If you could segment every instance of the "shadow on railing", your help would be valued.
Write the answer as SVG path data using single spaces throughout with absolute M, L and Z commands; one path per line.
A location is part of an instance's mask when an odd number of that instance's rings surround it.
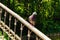
M 19 36 L 19 38 L 21 38 L 21 40 L 26 40 L 23 38 L 24 37 L 24 35 L 28 35 L 25 37 L 27 40 L 31 40 L 31 37 L 32 37 L 32 39 L 34 39 L 34 40 L 40 40 L 41 39 L 41 40 L 52 40 L 45 35 L 44 34 L 26 21 L 26 20 L 25 20 L 20 16 L 18 14 L 9 9 L 9 8 L 2 4 L 2 3 L 0 3 L 0 21 L 3 21 L 8 27 L 10 30 L 13 30 L 13 32 L 15 33 L 15 36 L 17 34 Z M 30 34 L 29 30 L 31 30 L 34 33 Z M 35 38 L 32 37 L 31 35 L 33 35 Z M 8 31 L 10 33 L 10 31 Z M 18 33 L 18 32 L 20 32 Z M 26 27 L 25 27 L 26 26 Z M 28 31 L 27 30 L 28 30 Z M 14 35 L 14 34 L 13 34 Z M 15 39 L 16 40 L 16 39 Z M 19 39 L 20 40 L 20 39 Z

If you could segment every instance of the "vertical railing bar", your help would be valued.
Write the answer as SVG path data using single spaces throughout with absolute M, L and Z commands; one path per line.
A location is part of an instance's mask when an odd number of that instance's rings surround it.
M 14 31 L 16 34 L 16 31 L 17 19 L 15 19 L 14 27 Z M 14 37 L 15 39 L 15 35 L 14 33 Z
M 20 27 L 21 33 L 20 34 L 21 40 L 22 40 L 22 33 L 24 25 L 22 23 L 21 25 L 21 29 Z
M 0 22 L 1 20 L 2 8 L 0 6 Z
M 11 19 L 12 17 L 13 16 L 9 15 L 9 28 L 11 27 L 10 23 L 11 25 Z M 9 30 L 9 35 L 10 33 L 10 28 Z M 9 40 L 10 40 L 9 36 L 8 39 Z
M 6 16 L 7 12 L 5 10 L 4 19 L 4 23 L 6 23 Z M 4 31 L 3 34 L 4 36 Z M 5 28 L 5 27 L 4 26 L 4 28 Z
M 30 40 L 31 32 L 28 28 L 28 33 L 27 37 L 28 35 L 28 40 Z
M 4 19 L 4 23 L 6 23 L 6 14 L 7 12 L 5 10 Z
M 36 40 L 39 40 L 38 36 L 36 36 Z
M 14 32 L 16 32 L 16 30 L 17 20 L 15 18 L 14 28 Z

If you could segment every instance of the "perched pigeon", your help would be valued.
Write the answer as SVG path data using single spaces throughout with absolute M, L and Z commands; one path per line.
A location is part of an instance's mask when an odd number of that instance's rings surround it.
M 33 12 L 33 14 L 29 16 L 29 20 L 30 24 L 32 24 L 34 27 L 36 18 L 37 13 L 35 12 Z

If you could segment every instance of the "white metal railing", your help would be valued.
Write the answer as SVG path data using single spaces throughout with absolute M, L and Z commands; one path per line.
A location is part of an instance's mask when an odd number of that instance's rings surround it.
M 29 23 L 16 13 L 11 10 L 7 7 L 1 3 L 0 2 L 0 7 L 6 11 L 17 19 L 22 23 L 29 29 L 37 35 L 38 37 L 43 39 L 44 40 L 52 40 L 44 34 L 39 30 L 33 26 Z
M 13 34 L 13 36 L 15 36 L 18 40 L 21 40 L 21 38 L 20 37 L 18 37 L 18 35 L 15 34 L 7 25 L 5 25 L 5 23 L 3 21 L 0 21 L 0 27 L 2 30 L 8 34 L 9 37 L 12 37 L 12 34 Z M 9 31 L 10 30 L 10 34 L 9 34 L 9 32 L 7 32 L 7 30 Z M 11 38 L 12 40 L 14 40 L 14 38 Z M 2 37 L 3 38 L 3 36 Z M 10 35 L 11 34 L 11 35 Z

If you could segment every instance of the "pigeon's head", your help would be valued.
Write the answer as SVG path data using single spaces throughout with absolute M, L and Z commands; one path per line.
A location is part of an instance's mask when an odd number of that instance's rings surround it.
M 35 12 L 33 12 L 33 15 L 37 15 L 37 13 Z

